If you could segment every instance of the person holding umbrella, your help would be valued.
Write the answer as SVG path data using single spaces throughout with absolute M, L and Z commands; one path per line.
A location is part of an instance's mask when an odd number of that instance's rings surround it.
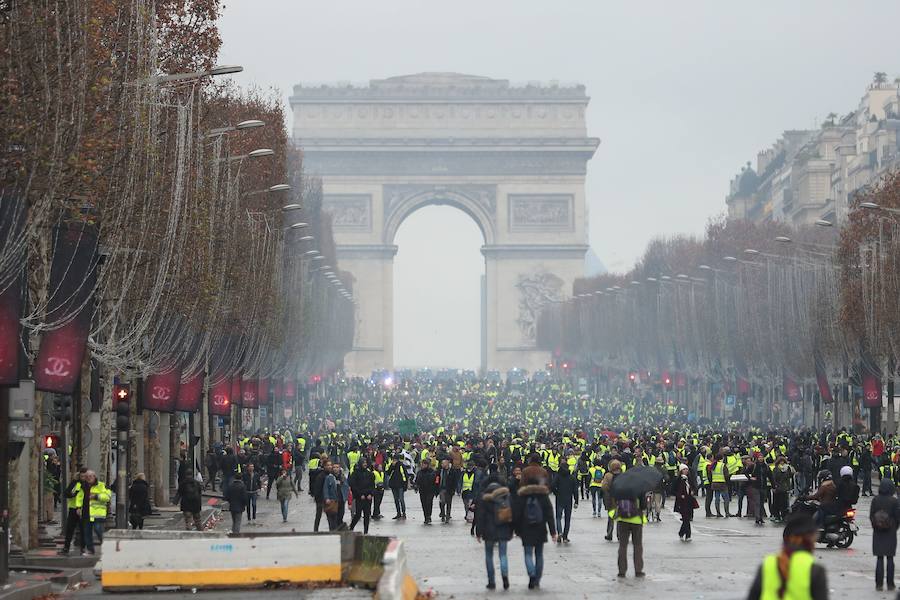
M 662 480 L 662 474 L 654 467 L 638 466 L 630 469 L 616 477 L 611 486 L 611 491 L 615 506 L 615 518 L 619 542 L 618 559 L 618 577 L 625 578 L 628 566 L 627 559 L 627 552 L 629 539 L 633 540 L 633 558 L 636 578 L 644 577 L 643 564 L 643 526 L 646 522 L 646 494 L 656 488 Z

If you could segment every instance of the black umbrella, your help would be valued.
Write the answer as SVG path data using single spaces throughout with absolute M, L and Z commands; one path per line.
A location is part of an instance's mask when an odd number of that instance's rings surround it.
M 647 493 L 657 488 L 663 478 L 663 474 L 655 468 L 646 466 L 634 467 L 615 477 L 612 484 L 611 492 L 614 499 L 641 498 Z

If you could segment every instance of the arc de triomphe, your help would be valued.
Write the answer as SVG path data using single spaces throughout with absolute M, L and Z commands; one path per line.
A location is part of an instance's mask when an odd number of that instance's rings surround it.
M 482 324 L 483 365 L 490 369 L 541 368 L 547 355 L 535 349 L 535 320 L 543 303 L 566 296 L 574 279 L 583 275 L 587 239 L 584 188 L 586 165 L 600 142 L 587 136 L 584 114 L 589 100 L 583 86 L 561 87 L 555 84 L 511 86 L 508 81 L 449 73 L 425 73 L 371 81 L 365 88 L 346 85 L 295 86 L 290 101 L 294 115 L 294 142 L 303 148 L 305 171 L 322 177 L 325 210 L 332 214 L 340 268 L 353 276 L 354 295 L 358 302 L 355 345 L 345 364 L 348 373 L 359 374 L 393 366 L 393 279 L 394 237 L 405 218 L 424 205 L 450 204 L 471 216 L 483 232 L 485 265 Z

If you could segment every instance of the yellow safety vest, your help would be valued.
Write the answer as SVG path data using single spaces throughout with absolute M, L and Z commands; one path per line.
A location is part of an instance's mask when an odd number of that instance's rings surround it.
M 359 451 L 349 451 L 347 454 L 349 469 L 351 473 L 352 473 L 356 465 L 360 458 L 361 454 Z
M 474 473 L 463 473 L 462 480 L 462 488 L 461 488 L 463 492 L 467 491 L 471 491 L 473 489 L 474 479 Z
M 320 458 L 316 457 L 314 457 L 309 460 L 308 467 L 309 465 L 309 470 L 314 470 L 319 468 Z
M 549 452 L 547 458 L 547 463 L 550 470 L 554 472 L 558 472 L 559 468 L 559 456 L 553 452 Z
M 111 492 L 104 483 L 98 481 L 91 489 L 91 493 L 99 496 L 95 499 L 91 498 L 89 507 L 90 519 L 92 522 L 98 519 L 105 519 L 107 515 L 107 506 L 111 498 Z
M 592 466 L 588 469 L 590 481 L 590 487 L 600 487 L 602 479 L 604 473 L 602 467 L 598 466 Z M 598 471 L 601 475 L 599 479 L 595 476 Z
M 303 437 L 299 437 L 297 440 L 297 445 L 300 452 L 301 452 L 305 451 L 306 443 L 306 439 Z
M 376 487 L 379 486 L 383 487 L 384 483 L 384 471 L 373 471 L 374 479 Z
M 723 483 L 726 481 L 724 467 L 722 460 L 716 462 L 712 469 L 712 483 Z
M 782 578 L 778 568 L 778 555 L 773 554 L 766 557 L 763 562 L 761 576 L 761 589 L 760 600 L 812 600 L 811 589 L 811 572 L 815 560 L 812 554 L 806 551 L 798 550 L 791 554 L 785 591 L 783 595 L 778 595 L 782 584 Z
M 707 479 L 707 475 L 706 468 L 709 463 L 708 459 L 701 456 L 698 460 L 698 467 L 701 483 L 706 483 Z
M 75 484 L 73 488 L 74 496 L 70 498 L 67 498 L 67 509 L 77 509 L 81 507 L 83 503 L 83 492 L 82 485 L 80 482 Z

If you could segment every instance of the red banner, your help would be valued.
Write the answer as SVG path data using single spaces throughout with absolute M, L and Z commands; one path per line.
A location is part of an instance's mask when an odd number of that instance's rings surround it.
M 225 377 L 221 377 L 218 382 L 213 384 L 209 393 L 209 414 L 216 416 L 230 416 L 231 412 L 232 384 L 232 379 Z
M 783 391 L 785 399 L 789 401 L 798 401 L 802 399 L 801 390 L 797 382 L 789 375 L 785 373 L 783 376 Z
M 97 240 L 93 229 L 86 225 L 69 225 L 54 228 L 54 247 L 51 265 L 47 322 L 66 321 L 61 327 L 43 333 L 34 367 L 35 388 L 40 390 L 65 394 L 72 394 L 80 374 L 93 312 L 92 295 L 96 277 L 96 254 Z
M 165 372 L 148 376 L 145 381 L 142 405 L 144 409 L 170 413 L 175 412 L 182 374 L 180 366 Z
M 270 387 L 268 378 L 260 378 L 258 384 L 258 404 L 263 406 L 269 404 L 269 387 Z
M 875 373 L 864 367 L 862 369 L 862 383 L 864 406 L 867 408 L 872 408 L 881 407 L 882 403 L 882 389 L 880 377 Z
M 20 347 L 20 325 L 21 299 L 20 278 L 16 277 L 9 287 L 0 294 L 0 385 L 8 385 L 13 386 L 18 384 Z
M 749 381 L 741 377 L 737 377 L 737 394 L 739 397 L 746 398 L 750 396 L 751 390 L 751 385 Z
M 241 406 L 244 408 L 254 409 L 259 407 L 258 392 L 258 381 L 254 379 L 250 379 L 246 380 L 243 380 L 241 386 Z
M 231 389 L 229 399 L 230 397 L 231 402 L 237 406 L 241 406 L 242 398 L 242 376 L 239 374 L 231 378 Z
M 200 408 L 200 404 L 202 397 L 204 378 L 203 372 L 199 372 L 184 383 L 180 385 L 175 407 L 177 411 L 192 412 L 197 412 Z
M 827 378 L 827 375 L 824 368 L 817 361 L 816 366 L 816 379 L 821 401 L 827 403 L 833 403 L 834 401 L 833 394 Z
M 274 386 L 273 395 L 275 401 L 280 401 L 283 396 L 283 380 L 279 378 L 274 382 Z
M 294 379 L 285 380 L 283 390 L 283 395 L 285 399 L 294 399 L 296 396 L 296 383 Z

